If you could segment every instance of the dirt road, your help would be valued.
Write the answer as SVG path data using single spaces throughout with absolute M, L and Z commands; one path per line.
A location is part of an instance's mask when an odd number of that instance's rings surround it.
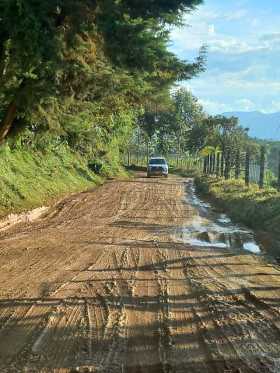
M 0 234 L 0 372 L 38 372 L 169 373 L 174 372 L 211 373 L 280 372 L 280 271 L 257 256 L 241 250 L 230 250 L 214 246 L 192 246 L 184 241 L 183 229 L 193 223 L 199 212 L 186 198 L 188 184 L 181 178 L 159 179 L 139 178 L 129 181 L 113 181 L 91 191 L 72 196 L 57 205 L 36 222 L 18 225 Z

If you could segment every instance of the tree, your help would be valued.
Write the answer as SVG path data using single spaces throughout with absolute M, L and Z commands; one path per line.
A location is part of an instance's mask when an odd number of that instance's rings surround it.
M 157 153 L 163 154 L 170 153 L 177 153 L 178 156 L 190 150 L 189 141 L 191 142 L 189 134 L 196 125 L 201 122 L 205 116 L 202 107 L 198 102 L 198 100 L 187 90 L 182 88 L 177 90 L 170 95 L 168 91 L 166 92 L 165 96 L 162 94 L 157 102 L 153 98 L 154 102 L 153 105 L 146 108 L 144 115 L 140 118 L 140 126 L 151 142 L 152 137 L 155 142 L 154 147 Z
M 202 1 L 196 0 L 179 0 L 168 2 L 161 0 L 150 2 L 104 0 L 100 1 L 82 0 L 2 0 L 0 7 L 0 106 L 0 141 L 4 140 L 10 133 L 13 125 L 18 126 L 17 119 L 34 130 L 45 131 L 54 130 L 60 133 L 67 132 L 70 126 L 62 126 L 61 118 L 69 115 L 79 117 L 80 110 L 93 104 L 92 123 L 101 112 L 107 113 L 113 100 L 115 113 L 117 117 L 127 105 L 134 111 L 150 99 L 158 90 L 167 90 L 175 81 L 192 77 L 203 69 L 204 61 L 204 50 L 193 64 L 180 60 L 167 49 L 170 25 L 181 23 L 183 12 L 191 10 Z M 111 132 L 110 124 L 103 130 Z

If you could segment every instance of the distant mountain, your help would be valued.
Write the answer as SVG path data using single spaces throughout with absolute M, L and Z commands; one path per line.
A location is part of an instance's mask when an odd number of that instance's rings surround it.
M 252 112 L 229 112 L 222 114 L 228 117 L 233 116 L 238 117 L 240 125 L 244 128 L 249 128 L 249 134 L 251 137 L 255 137 L 259 139 L 272 140 L 280 140 L 280 112 L 270 114 L 266 114 L 256 111 Z

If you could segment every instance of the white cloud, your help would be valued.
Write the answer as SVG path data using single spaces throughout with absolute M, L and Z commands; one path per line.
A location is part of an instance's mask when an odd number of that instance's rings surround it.
M 202 22 L 200 24 L 196 24 L 191 26 L 186 26 L 182 29 L 177 29 L 173 31 L 171 37 L 176 48 L 175 48 L 180 54 L 185 53 L 189 51 L 198 50 L 202 45 L 207 44 L 210 51 L 215 52 L 219 52 L 225 54 L 240 54 L 249 52 L 259 50 L 265 47 L 264 45 L 259 43 L 251 45 L 244 41 L 234 37 L 220 33 L 216 31 L 215 25 Z
M 215 27 L 212 23 L 210 26 L 209 24 L 208 31 L 209 36 L 210 35 L 214 35 L 215 33 Z
M 269 106 L 266 107 L 262 110 L 260 110 L 264 113 L 271 113 L 280 112 L 280 101 L 278 100 L 272 100 Z
M 207 71 L 199 77 L 189 81 L 188 85 L 196 89 L 207 91 L 208 88 L 212 92 L 226 90 L 228 94 L 233 89 L 232 93 L 236 92 L 246 92 L 246 90 L 254 91 L 257 94 L 262 94 L 262 95 L 275 93 L 276 94 L 280 94 L 280 81 L 269 77 L 267 74 L 267 65 L 253 64 L 241 70 L 238 70 L 233 72 L 224 70 L 217 66 L 217 67 Z
M 261 34 L 258 32 L 246 33 L 242 34 L 237 32 L 236 35 L 218 31 L 219 28 L 225 29 L 229 22 L 238 22 L 244 18 L 250 18 L 246 9 L 241 8 L 229 13 L 218 11 L 210 11 L 202 7 L 196 12 L 186 15 L 185 20 L 186 25 L 181 28 L 174 29 L 171 36 L 175 46 L 174 50 L 181 54 L 187 53 L 191 51 L 197 50 L 203 45 L 207 44 L 210 52 L 235 55 L 275 49 L 276 48 L 280 49 L 280 32 L 273 32 Z M 261 19 L 253 18 L 250 24 L 260 24 Z M 222 24 L 218 29 L 217 24 Z
M 231 3 L 226 2 L 218 6 L 218 0 L 215 0 L 212 6 L 201 6 L 198 11 L 187 15 L 185 19 L 187 25 L 182 28 L 173 31 L 174 44 L 172 48 L 173 52 L 178 53 L 180 57 L 188 59 L 196 55 L 199 48 L 206 43 L 208 47 L 208 70 L 199 77 L 188 81 L 188 85 L 196 96 L 200 98 L 204 105 L 206 110 L 212 113 L 218 113 L 237 110 L 248 111 L 256 110 L 270 112 L 280 111 L 280 68 L 278 63 L 280 55 L 280 34 L 279 29 L 280 15 L 271 13 L 268 9 L 260 8 L 255 9 L 252 5 L 252 0 L 242 0 Z
M 245 9 L 239 9 L 231 13 L 227 14 L 224 15 L 224 19 L 228 21 L 235 21 L 240 20 L 246 17 L 248 13 L 249 12 Z
M 238 100 L 237 99 L 236 104 L 239 109 L 239 110 L 246 111 L 251 111 L 256 110 L 256 105 L 251 100 L 247 98 L 243 98 L 243 99 Z
M 231 36 L 216 33 L 212 38 L 208 38 L 208 42 L 207 43 L 210 51 L 223 54 L 232 55 L 238 55 L 251 53 L 271 51 L 275 51 L 280 50 L 280 32 L 278 36 L 276 34 L 268 36 L 266 35 L 262 35 L 258 38 L 252 39 L 247 41 Z
M 243 99 L 237 100 L 229 104 L 229 103 L 220 102 L 219 100 L 203 99 L 199 99 L 199 101 L 202 105 L 206 112 L 213 115 L 227 112 L 238 111 L 252 111 L 256 110 L 256 106 L 254 102 L 253 103 L 250 99 L 244 98 Z M 280 106 L 280 101 L 279 103 L 279 108 Z
M 267 91 L 270 94 L 274 93 L 275 94 L 280 94 L 280 82 L 276 82 L 269 80 L 245 81 L 247 80 L 241 79 L 232 80 L 230 79 L 225 79 L 224 84 L 225 87 L 237 90 L 239 89 L 241 93 L 242 92 L 250 92 L 251 95 L 253 90 L 257 93 L 261 94 L 265 94 Z
M 209 50 L 213 52 L 217 52 L 225 54 L 240 54 L 249 52 L 253 50 L 255 50 L 255 48 L 251 46 L 247 43 L 238 39 L 233 37 L 220 34 L 221 35 L 216 35 L 216 37 L 211 40 L 209 40 Z
M 199 101 L 202 105 L 205 111 L 210 114 L 214 115 L 220 113 L 233 111 L 233 107 L 231 105 L 216 101 L 208 99 L 199 99 Z
M 183 85 L 188 87 L 196 97 L 198 97 L 204 106 L 206 111 L 212 114 L 221 113 L 227 111 L 254 111 L 256 110 L 268 112 L 273 112 L 280 111 L 280 100 L 277 99 L 280 97 L 280 81 L 276 81 L 267 78 L 253 80 L 249 80 L 247 76 L 250 72 L 249 68 L 242 71 L 234 73 L 223 73 L 219 72 L 216 74 L 212 72 L 198 78 L 188 81 L 188 83 Z

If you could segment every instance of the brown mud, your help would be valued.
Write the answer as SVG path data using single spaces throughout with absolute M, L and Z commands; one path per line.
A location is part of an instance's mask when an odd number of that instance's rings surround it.
M 185 239 L 185 232 L 198 217 L 198 211 L 188 198 L 190 192 L 183 178 L 149 179 L 140 175 L 132 181 L 112 181 L 91 191 L 73 195 L 56 205 L 36 221 L 18 224 L 0 233 L 0 372 L 68 372 L 171 373 L 176 372 L 243 373 L 280 372 L 280 268 L 269 263 L 261 255 L 254 255 L 249 251 L 218 246 L 209 239 L 207 245 L 193 245 Z

